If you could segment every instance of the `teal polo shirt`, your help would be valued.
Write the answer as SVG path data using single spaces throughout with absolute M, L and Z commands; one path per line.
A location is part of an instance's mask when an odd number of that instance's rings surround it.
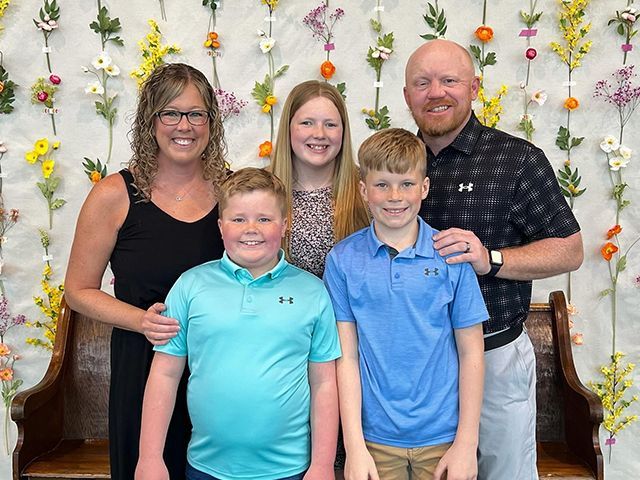
M 310 392 L 307 363 L 333 361 L 341 355 L 331 301 L 321 279 L 287 263 L 281 250 L 279 264 L 255 280 L 249 271 L 233 263 L 225 253 L 222 259 L 206 263 L 189 270 L 181 276 L 168 294 L 166 316 L 178 319 L 181 330 L 167 345 L 153 347 L 157 351 L 176 356 L 187 356 L 190 373 L 187 390 L 188 409 L 194 427 L 188 449 L 188 460 L 193 467 L 223 480 L 239 479 L 270 480 L 291 476 L 306 470 L 310 463 Z
M 432 238 L 436 231 L 418 217 L 419 229 L 416 243 L 391 258 L 387 248 L 377 237 L 373 225 L 353 234 L 337 244 L 328 255 L 324 277 L 331 296 L 338 321 L 355 322 L 358 336 L 359 362 L 362 390 L 362 419 L 364 438 L 372 442 L 403 448 L 411 448 L 446 443 L 454 440 L 458 422 L 458 359 L 454 331 L 483 322 L 488 316 L 475 273 L 469 263 L 449 265 L 434 249 Z

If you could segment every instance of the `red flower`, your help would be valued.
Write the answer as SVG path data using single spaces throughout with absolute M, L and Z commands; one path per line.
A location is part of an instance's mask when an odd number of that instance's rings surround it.
M 327 60 L 321 64 L 320 70 L 322 77 L 326 79 L 327 80 L 331 79 L 335 72 L 336 71 L 336 67 L 331 62 Z
M 481 42 L 486 43 L 492 40 L 494 35 L 493 31 L 491 27 L 485 25 L 481 25 L 476 29 L 475 34 L 475 35 Z
M 48 98 L 48 93 L 44 91 L 41 91 L 37 93 L 37 99 L 41 102 L 45 102 Z
M 51 74 L 49 78 L 50 82 L 55 85 L 59 85 L 61 82 L 61 78 L 58 76 L 54 74 Z
M 528 48 L 525 53 L 525 55 L 528 60 L 533 60 L 537 55 L 537 51 L 534 49 L 536 48 Z
M 615 225 L 615 226 L 608 230 L 607 233 L 607 239 L 611 239 L 613 236 L 618 235 L 621 231 L 622 229 L 620 225 Z
M 603 258 L 607 261 L 611 260 L 614 253 L 618 252 L 618 247 L 614 244 L 610 242 L 607 242 L 601 249 L 601 254 Z

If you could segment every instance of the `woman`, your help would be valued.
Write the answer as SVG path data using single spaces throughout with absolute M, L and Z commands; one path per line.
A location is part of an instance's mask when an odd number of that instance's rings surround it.
M 131 132 L 132 157 L 127 168 L 103 179 L 90 192 L 79 215 L 65 282 L 65 297 L 71 308 L 83 314 L 114 326 L 111 342 L 111 377 L 109 411 L 109 427 L 111 474 L 113 480 L 132 480 L 137 462 L 143 393 L 153 353 L 153 345 L 166 343 L 178 330 L 177 321 L 160 315 L 164 308 L 161 302 L 181 273 L 198 264 L 221 257 L 223 247 L 217 223 L 216 187 L 225 176 L 223 127 L 212 88 L 202 73 L 185 64 L 166 64 L 154 71 L 140 91 L 138 106 Z M 169 430 L 164 455 L 172 479 L 184 478 L 186 463 L 186 449 L 190 433 L 184 376 Z M 113 272 L 115 298 L 99 289 L 108 262 Z
M 328 83 L 314 80 L 303 82 L 292 89 L 284 105 L 279 125 L 276 145 L 270 169 L 283 181 L 292 200 L 289 215 L 290 228 L 286 237 L 284 248 L 293 264 L 322 278 L 326 256 L 335 243 L 356 231 L 369 225 L 369 213 L 359 191 L 359 176 L 353 157 L 348 115 L 344 101 L 337 89 Z M 344 468 L 345 454 L 340 435 L 335 467 L 339 472 Z

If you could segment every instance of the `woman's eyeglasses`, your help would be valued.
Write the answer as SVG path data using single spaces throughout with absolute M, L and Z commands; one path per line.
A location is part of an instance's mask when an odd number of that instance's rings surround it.
M 194 126 L 201 126 L 206 124 L 210 117 L 210 113 L 203 110 L 197 110 L 185 112 L 174 110 L 163 110 L 155 114 L 163 125 L 172 126 L 179 124 L 181 121 L 183 116 L 186 116 L 188 122 Z

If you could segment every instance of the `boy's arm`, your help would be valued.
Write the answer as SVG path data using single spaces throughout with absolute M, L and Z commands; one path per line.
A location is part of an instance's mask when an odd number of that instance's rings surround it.
M 147 479 L 154 480 L 169 479 L 169 475 L 163 460 L 163 453 L 168 427 L 174 408 L 178 385 L 185 367 L 186 357 L 182 357 L 156 352 L 153 359 L 145 391 L 143 403 L 141 431 L 139 450 L 139 458 L 135 474 L 135 480 L 142 480 Z
M 309 362 L 309 379 L 311 395 L 311 413 L 312 456 L 310 468 L 304 476 L 304 480 L 334 480 L 334 466 L 338 429 L 338 402 L 335 361 L 327 362 Z
M 342 352 L 342 357 L 337 360 L 337 374 L 340 410 L 346 454 L 345 475 L 345 480 L 379 480 L 375 464 L 366 447 L 362 429 L 361 409 L 362 405 L 362 394 L 359 367 L 358 338 L 355 322 L 337 322 Z
M 454 330 L 458 353 L 459 363 L 459 420 L 455 439 L 452 445 L 441 459 L 434 473 L 434 480 L 441 480 L 446 470 L 447 480 L 475 480 L 477 475 L 477 455 L 479 422 L 482 403 L 484 378 L 484 341 L 481 323 L 469 327 Z

